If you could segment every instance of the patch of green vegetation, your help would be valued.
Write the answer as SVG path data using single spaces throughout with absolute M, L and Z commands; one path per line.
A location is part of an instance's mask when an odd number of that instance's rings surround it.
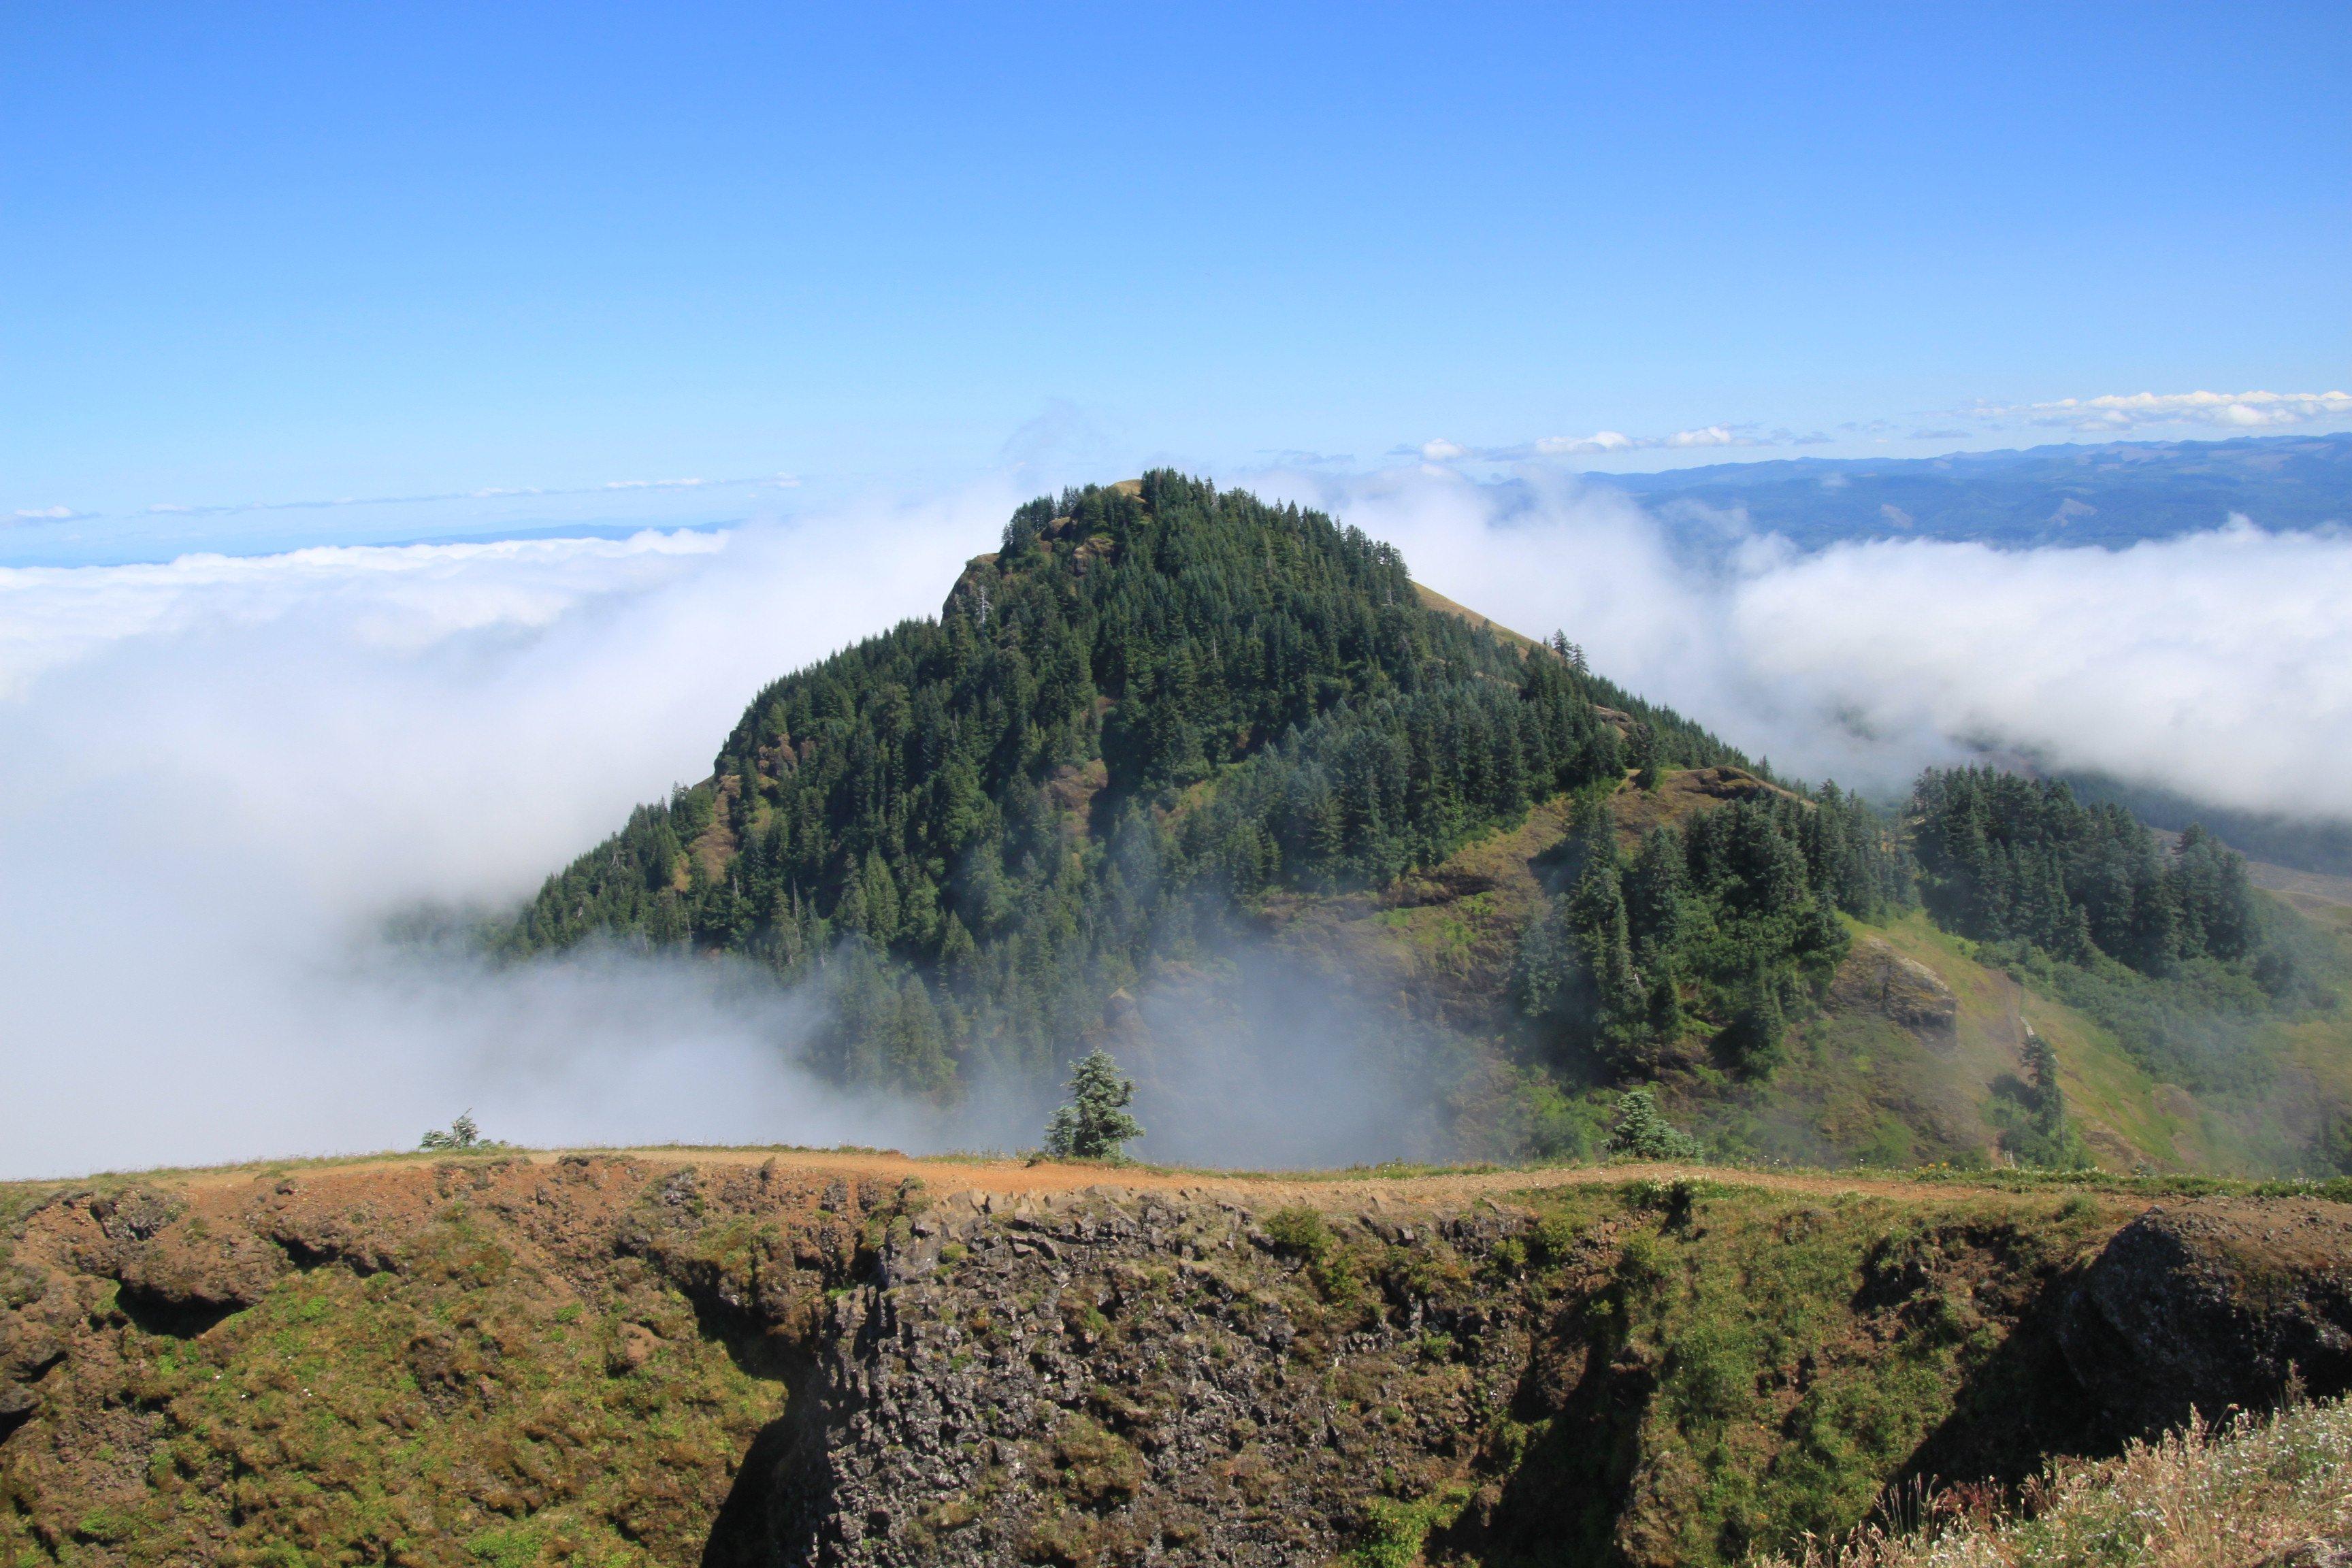
M 1866 1518 L 1883 1489 L 1955 1410 L 1970 1379 L 1990 1364 L 2008 1330 L 1976 1305 L 1971 1281 L 2055 1270 L 2092 1227 L 2114 1222 L 2096 1204 L 2024 1210 L 2012 1200 L 1969 1195 L 1923 1205 L 1853 1195 L 1822 1202 L 1720 1183 L 1649 1183 L 1543 1194 L 1531 1256 L 1570 1331 L 1590 1340 L 1590 1364 L 1631 1382 L 1623 1392 L 1589 1391 L 1541 1422 L 1497 1430 L 1487 1449 L 1505 1468 L 1504 1493 L 1531 1500 L 1462 1548 L 1488 1564 L 1621 1556 L 1706 1565 L 1852 1528 Z M 1613 1235 L 1613 1256 L 1601 1270 L 1580 1241 Z M 1569 1505 L 1625 1488 L 1618 1510 Z
M 403 1272 L 361 1278 L 339 1268 L 286 1276 L 257 1304 L 189 1342 L 123 1326 L 111 1331 L 127 1385 L 159 1422 L 142 1493 L 67 1515 L 65 1531 L 123 1564 L 401 1562 L 450 1568 L 569 1563 L 622 1565 L 691 1560 L 750 1437 L 775 1413 L 775 1387 L 738 1369 L 723 1345 L 698 1335 L 688 1305 L 641 1268 L 617 1269 L 597 1305 L 602 1315 L 662 1324 L 662 1352 L 618 1376 L 601 1336 L 572 1331 L 582 1313 L 565 1289 L 499 1246 L 467 1212 L 439 1215 L 406 1251 Z M 28 1451 L 9 1461 L 16 1509 L 0 1509 L 0 1562 L 36 1561 L 35 1527 L 99 1479 Z
M 1751 1078 L 1769 1075 L 1781 1062 L 1789 1020 L 1810 1013 L 1851 941 L 1841 914 L 1866 916 L 1903 903 L 1908 890 L 1883 826 L 1865 803 L 1831 789 L 1812 802 L 1784 793 L 1741 800 L 1650 831 L 1630 860 L 1622 855 L 1612 818 L 1598 815 L 1570 853 L 1574 884 L 1543 909 L 1523 932 L 1511 986 L 1521 1008 L 1557 1053 L 1590 1058 L 1613 1078 L 1647 1077 L 1690 1056 L 1710 1054 L 1724 1068 Z
M 1370 1502 L 1364 1535 L 1347 1558 L 1357 1568 L 1413 1568 L 1423 1561 L 1423 1549 L 1431 1531 L 1454 1522 L 1471 1496 L 1470 1488 L 1450 1487 L 1412 1501 L 1379 1497 Z
M 533 1568 L 540 1562 L 544 1544 L 543 1531 L 528 1524 L 485 1530 L 472 1537 L 467 1543 L 468 1551 L 484 1568 Z

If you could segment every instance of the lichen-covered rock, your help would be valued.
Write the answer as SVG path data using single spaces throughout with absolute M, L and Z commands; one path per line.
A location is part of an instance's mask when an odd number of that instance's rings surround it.
M 1829 1001 L 1843 1011 L 1876 1013 L 1929 1039 L 1947 1039 L 1955 1027 L 1958 1011 L 1958 996 L 1934 970 L 1896 952 L 1882 939 L 1872 936 L 1858 943 L 1840 967 L 1832 982 Z
M 2196 1410 L 2215 1420 L 2231 1407 L 2260 1408 L 2274 1404 L 2295 1379 L 2316 1396 L 2352 1389 L 2352 1207 L 2315 1201 L 2198 1200 L 2151 1209 L 2120 1230 L 2091 1265 L 2066 1304 L 2060 1331 L 2069 1366 L 2121 1433 L 2145 1436 L 2181 1425 Z

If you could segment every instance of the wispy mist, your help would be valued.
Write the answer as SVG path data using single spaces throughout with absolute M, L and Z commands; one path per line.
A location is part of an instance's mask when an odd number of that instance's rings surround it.
M 1214 947 L 1201 965 L 1172 969 L 1144 988 L 1131 1013 L 1114 1018 L 1112 1047 L 1138 1082 L 1138 1112 L 1146 1131 L 1138 1151 L 1168 1162 L 1259 1168 L 1330 1166 L 1439 1156 L 1448 1150 L 1443 1110 L 1459 1063 L 1451 1058 L 1449 1038 L 1297 954 L 1274 944 L 1238 938 Z

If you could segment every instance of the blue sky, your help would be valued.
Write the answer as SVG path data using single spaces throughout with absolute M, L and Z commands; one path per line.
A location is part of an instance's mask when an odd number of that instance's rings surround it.
M 1428 450 L 1616 467 L 1751 456 L 1922 452 L 2134 432 L 2180 436 L 2352 426 L 2352 408 L 2304 400 L 2352 383 L 2352 14 L 2340 5 L 2040 5 L 2024 6 L 1250 7 L 31 7 L 0 14 L 0 561 L 402 536 L 544 522 L 714 520 L 835 493 L 948 485 L 1010 461 L 1105 478 L 1165 460 L 1228 475 L 1312 455 L 1364 469 Z M 2215 407 L 2166 401 L 2201 390 L 2289 399 Z M 2081 405 L 2147 392 L 2154 405 Z

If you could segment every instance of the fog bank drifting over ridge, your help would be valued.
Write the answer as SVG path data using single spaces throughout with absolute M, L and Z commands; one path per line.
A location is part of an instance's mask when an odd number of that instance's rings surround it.
M 785 1055 L 813 1007 L 714 963 L 593 952 L 513 971 L 389 952 L 373 940 L 385 914 L 417 902 L 494 904 L 519 897 L 673 783 L 697 780 L 747 700 L 768 680 L 905 616 L 932 614 L 966 557 L 991 547 L 1018 494 L 996 483 L 934 500 L 702 535 L 299 552 L 142 567 L 0 570 L 0 953 L 11 1018 L 0 1039 L 0 1175 L 401 1145 L 469 1105 L 491 1133 L 544 1142 L 680 1139 L 836 1142 L 1017 1141 L 1030 1106 L 989 1104 L 952 1127 L 915 1110 L 844 1096 L 792 1070 Z M 1441 470 L 1334 481 L 1275 478 L 1260 489 L 1319 503 L 1402 548 L 1421 581 L 1530 634 L 1564 627 L 1612 679 L 1692 714 L 1789 772 L 1896 789 L 1918 764 L 1998 744 L 2252 808 L 2352 817 L 2352 540 L 2231 528 L 2115 552 L 1883 542 L 1803 554 L 1732 529 L 1719 560 L 1693 563 L 1625 496 L 1562 487 L 1513 506 Z
M 2132 545 L 2005 551 L 1977 543 L 1880 540 L 1801 552 L 1726 515 L 1718 549 L 1697 560 L 1623 494 L 1564 483 L 1526 495 L 1470 483 L 1444 470 L 1416 469 L 1337 483 L 1282 478 L 1266 488 L 1331 507 L 1348 521 L 1400 545 L 1421 582 L 1532 636 L 1562 627 L 1619 684 L 1680 709 L 1790 773 L 1898 792 L 1920 765 L 2000 751 L 2032 754 L 2052 768 L 2142 780 L 2237 809 L 2352 822 L 2352 534 L 2263 531 L 2238 518 L 2203 532 Z

